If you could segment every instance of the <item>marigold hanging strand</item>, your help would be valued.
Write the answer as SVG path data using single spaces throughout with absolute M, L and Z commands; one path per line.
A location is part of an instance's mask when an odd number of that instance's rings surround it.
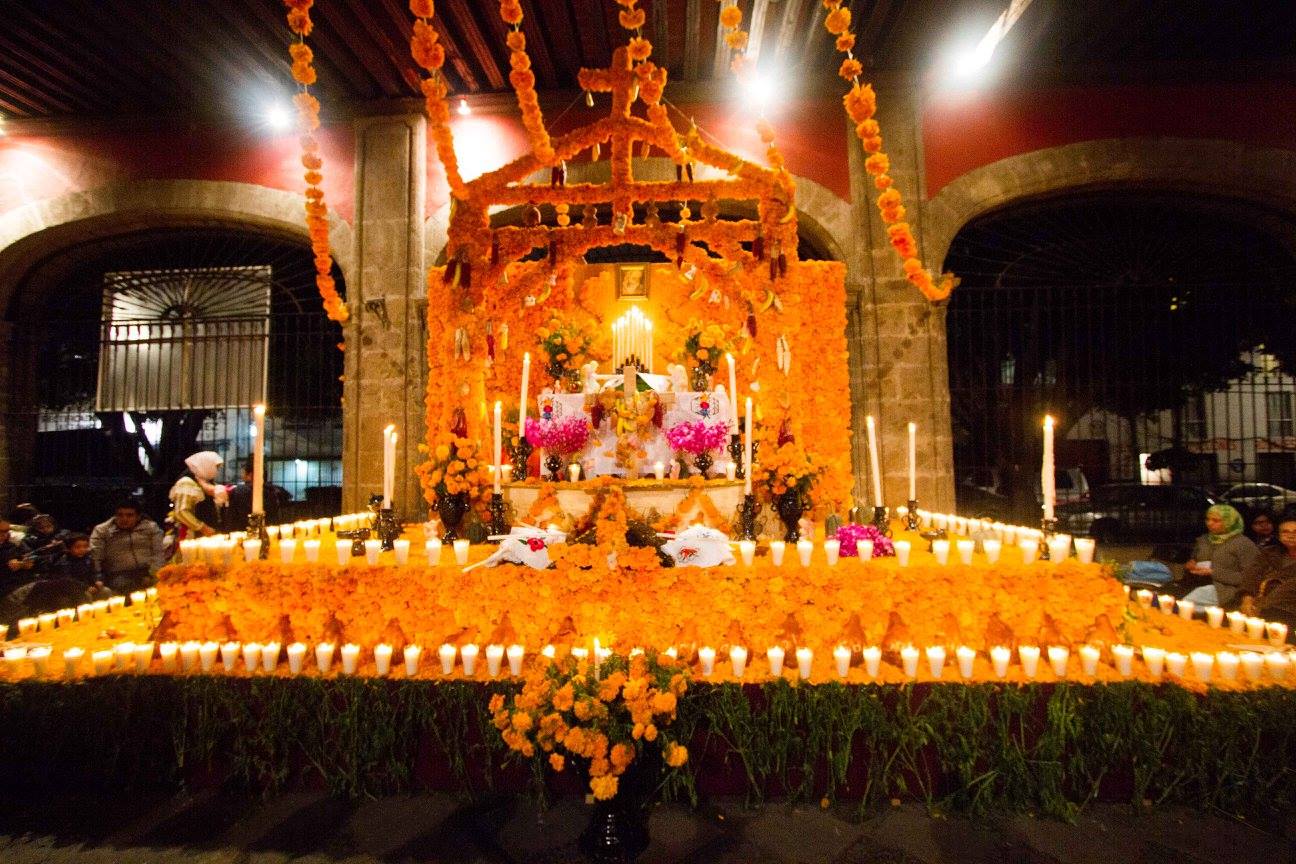
M 330 249 L 328 209 L 321 184 L 323 163 L 320 145 L 315 133 L 320 125 L 320 102 L 308 89 L 317 79 L 312 50 L 304 41 L 314 28 L 309 13 L 315 0 L 283 0 L 288 8 L 287 19 L 290 28 L 297 38 L 289 47 L 292 64 L 292 75 L 299 88 L 293 100 L 296 110 L 302 150 L 301 164 L 305 170 L 306 221 L 316 270 L 316 283 L 327 317 L 342 324 L 350 317 L 345 303 L 338 293 L 331 272 L 333 263 Z
M 441 71 L 446 57 L 444 46 L 440 44 L 439 34 L 432 24 L 435 13 L 434 0 L 410 0 L 410 9 L 416 17 L 410 42 L 411 55 L 418 65 L 429 72 L 429 76 L 421 82 L 430 129 L 437 152 L 446 174 L 447 184 L 455 197 L 461 199 L 466 196 L 467 190 L 459 171 L 450 124 L 451 115 L 447 99 L 448 87 Z

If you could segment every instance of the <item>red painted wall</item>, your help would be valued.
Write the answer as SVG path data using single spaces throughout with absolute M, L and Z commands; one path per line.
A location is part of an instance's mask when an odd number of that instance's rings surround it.
M 1245 85 L 1231 84 L 1183 87 L 1161 86 L 1077 87 L 1028 90 L 999 90 L 983 93 L 951 94 L 938 97 L 927 103 L 922 118 L 927 194 L 932 197 L 951 181 L 973 169 L 1017 154 L 1088 140 L 1124 137 L 1162 136 L 1227 139 L 1258 145 L 1296 149 L 1296 86 L 1285 82 L 1264 81 Z

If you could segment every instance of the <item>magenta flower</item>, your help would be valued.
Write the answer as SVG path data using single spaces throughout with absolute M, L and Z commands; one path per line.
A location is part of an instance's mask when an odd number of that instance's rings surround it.
M 699 420 L 682 422 L 667 429 L 665 433 L 668 442 L 675 451 L 688 453 L 696 455 L 722 447 L 729 435 L 728 426 L 724 423 L 715 423 L 709 424 Z
M 533 446 L 564 456 L 570 456 L 583 450 L 589 438 L 589 423 L 584 414 L 555 420 L 541 420 L 531 417 L 526 418 L 525 433 L 526 438 Z
M 894 546 L 891 539 L 882 534 L 875 525 L 864 525 L 853 523 L 842 524 L 837 530 L 836 537 L 840 543 L 840 555 L 844 557 L 857 555 L 857 541 L 862 540 L 871 540 L 874 545 L 873 557 L 889 557 L 895 554 Z

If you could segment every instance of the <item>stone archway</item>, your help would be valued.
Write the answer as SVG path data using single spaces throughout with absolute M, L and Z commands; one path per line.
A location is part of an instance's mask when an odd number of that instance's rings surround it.
M 1218 140 L 1168 138 L 1096 139 L 1019 154 L 973 170 L 948 184 L 923 206 L 924 249 L 932 263 L 943 262 L 958 231 L 978 216 L 1019 200 L 1060 193 L 1119 186 L 1202 193 L 1253 202 L 1268 207 L 1296 212 L 1296 188 L 1289 179 L 1296 174 L 1296 152 Z

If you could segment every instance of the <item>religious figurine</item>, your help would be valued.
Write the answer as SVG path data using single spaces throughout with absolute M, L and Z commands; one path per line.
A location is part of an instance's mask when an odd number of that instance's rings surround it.
M 581 379 L 583 383 L 582 389 L 585 394 L 597 393 L 599 389 L 599 385 L 596 377 L 598 366 L 597 361 L 591 361 L 581 366 Z
M 679 364 L 669 364 L 667 368 L 667 372 L 670 379 L 670 388 L 672 392 L 679 393 L 689 392 L 687 371 L 683 365 Z

